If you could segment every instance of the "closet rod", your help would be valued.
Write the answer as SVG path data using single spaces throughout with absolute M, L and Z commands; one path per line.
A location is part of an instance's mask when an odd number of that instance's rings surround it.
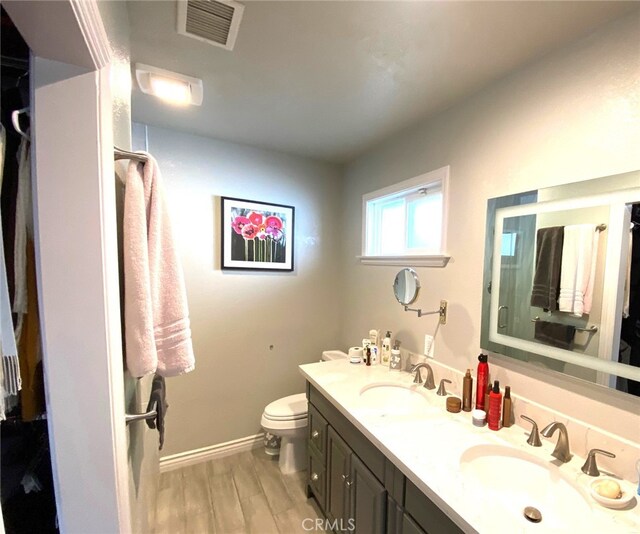
M 129 159 L 145 163 L 148 161 L 148 157 L 144 154 L 124 150 L 114 146 L 114 160 L 118 160 Z

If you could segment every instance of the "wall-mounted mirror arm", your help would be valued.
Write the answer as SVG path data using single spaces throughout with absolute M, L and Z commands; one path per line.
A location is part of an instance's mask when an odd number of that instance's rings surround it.
M 412 311 L 417 313 L 419 318 L 420 317 L 428 315 L 439 314 L 439 323 L 445 326 L 447 319 L 447 308 L 448 304 L 446 300 L 440 300 L 440 307 L 438 310 L 426 312 L 421 309 L 408 308 L 410 307 L 405 304 L 404 309 L 406 311 Z

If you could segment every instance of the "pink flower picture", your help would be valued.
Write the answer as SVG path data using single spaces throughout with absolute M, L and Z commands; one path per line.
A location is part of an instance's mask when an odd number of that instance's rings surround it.
M 274 270 L 287 271 L 293 270 L 293 239 L 294 207 L 288 206 L 222 197 L 222 269 L 229 269 Z

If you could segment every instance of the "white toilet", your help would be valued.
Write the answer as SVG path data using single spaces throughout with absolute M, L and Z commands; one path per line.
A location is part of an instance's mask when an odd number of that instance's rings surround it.
M 288 396 L 274 401 L 267 405 L 261 419 L 261 426 L 267 432 L 282 438 L 279 456 L 279 466 L 282 474 L 290 474 L 306 469 L 306 455 L 307 419 L 308 411 L 306 393 L 301 393 Z M 342 352 L 333 350 L 323 352 L 322 359 L 324 361 L 346 358 L 346 354 Z

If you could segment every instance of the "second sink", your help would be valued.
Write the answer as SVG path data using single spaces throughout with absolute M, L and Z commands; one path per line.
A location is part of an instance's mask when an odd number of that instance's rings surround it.
M 365 386 L 360 392 L 360 397 L 365 407 L 373 412 L 397 415 L 415 414 L 424 413 L 425 410 L 434 407 L 431 401 L 426 394 L 421 391 L 421 386 L 415 385 L 409 386 L 387 383 L 375 383 Z

